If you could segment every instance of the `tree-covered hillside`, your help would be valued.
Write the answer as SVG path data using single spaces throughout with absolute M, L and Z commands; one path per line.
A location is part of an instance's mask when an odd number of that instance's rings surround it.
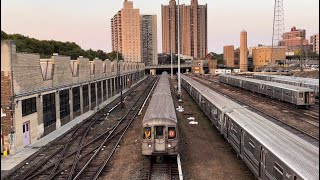
M 109 60 L 114 60 L 116 56 L 116 52 L 106 53 L 104 51 L 100 50 L 95 51 L 91 49 L 87 50 L 83 50 L 80 46 L 73 42 L 63 42 L 52 40 L 39 40 L 18 34 L 7 34 L 3 31 L 1 31 L 1 40 L 14 40 L 16 44 L 17 52 L 34 53 L 40 54 L 40 58 L 47 58 L 51 57 L 53 53 L 57 53 L 60 55 L 71 56 L 71 59 L 77 59 L 77 57 L 81 56 L 89 58 L 91 60 L 97 57 L 102 60 L 111 59 Z M 119 52 L 119 59 L 123 58 Z

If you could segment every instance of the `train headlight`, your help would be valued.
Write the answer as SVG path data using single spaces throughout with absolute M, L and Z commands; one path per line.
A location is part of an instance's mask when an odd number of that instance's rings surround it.
M 170 149 L 171 145 L 171 142 L 168 142 L 168 146 Z
M 152 146 L 150 142 L 148 144 L 149 149 L 150 148 L 152 147 Z

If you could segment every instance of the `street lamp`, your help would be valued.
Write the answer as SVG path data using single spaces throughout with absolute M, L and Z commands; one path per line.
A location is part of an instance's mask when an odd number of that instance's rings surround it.
M 117 52 L 116 56 L 117 64 L 117 77 L 119 82 L 118 82 L 120 85 L 120 105 L 122 110 L 124 109 L 124 105 L 122 91 L 122 78 L 120 78 L 120 67 L 119 60 L 120 62 L 119 57 L 119 27 L 117 27 Z M 118 13 L 117 16 L 117 26 L 119 26 L 118 23 Z
M 171 31 L 171 10 L 170 8 L 169 14 L 170 18 L 169 16 L 169 32 L 170 46 L 171 61 L 171 78 L 173 78 L 173 59 L 172 50 L 172 46 Z M 170 7 L 171 9 L 171 6 Z

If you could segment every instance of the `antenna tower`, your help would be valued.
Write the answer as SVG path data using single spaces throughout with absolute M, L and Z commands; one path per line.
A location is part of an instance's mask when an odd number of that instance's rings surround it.
M 282 36 L 285 31 L 284 24 L 284 15 L 283 4 L 283 0 L 275 0 L 274 10 L 273 27 L 272 44 L 273 47 L 277 47 L 279 46 L 279 42 L 282 40 Z
M 272 42 L 271 59 L 269 62 L 269 67 L 271 64 L 271 66 L 275 64 L 274 60 L 273 59 L 273 49 L 280 46 L 280 41 L 282 40 L 282 36 L 285 31 L 284 24 L 284 15 L 283 4 L 283 0 L 275 0 L 274 9 L 273 27 Z

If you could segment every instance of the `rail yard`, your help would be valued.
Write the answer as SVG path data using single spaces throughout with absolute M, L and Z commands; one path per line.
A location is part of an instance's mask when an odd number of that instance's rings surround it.
M 319 106 L 318 102 L 304 106 L 298 106 L 293 103 L 282 101 L 223 82 L 217 77 L 208 77 L 197 75 L 182 75 L 182 102 L 177 97 L 177 82 L 176 77 L 172 79 L 166 73 L 159 76 L 149 76 L 123 94 L 125 107 L 121 103 L 119 97 L 67 132 L 42 148 L 7 173 L 1 179 L 138 179 L 142 180 L 179 179 L 235 179 L 239 180 L 256 179 L 264 179 L 274 177 L 286 179 L 286 174 L 299 179 L 318 179 L 319 161 Z M 302 158 L 307 158 L 302 165 L 293 163 L 292 156 L 302 162 Z M 178 112 L 179 107 L 184 110 Z M 284 156 L 287 152 L 291 156 Z M 279 170 L 275 171 L 274 166 Z M 283 149 L 288 146 L 288 150 Z

